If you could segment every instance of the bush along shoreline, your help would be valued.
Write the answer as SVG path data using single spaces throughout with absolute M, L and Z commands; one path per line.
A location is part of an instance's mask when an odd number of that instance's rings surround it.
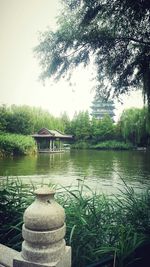
M 150 249 L 150 215 L 149 211 L 150 203 L 150 189 L 142 193 L 135 193 L 134 189 L 125 185 L 124 191 L 118 193 L 118 195 L 112 197 L 105 195 L 101 195 L 91 191 L 81 180 L 77 188 L 70 188 L 72 187 L 62 188 L 56 195 L 57 201 L 65 208 L 66 216 L 66 223 L 67 227 L 66 240 L 67 244 L 72 246 L 72 267 L 82 267 L 98 261 L 105 256 L 110 255 L 113 257 L 115 263 L 114 267 L 139 266 L 141 265 L 134 265 L 134 263 L 138 263 L 144 266 L 141 261 L 142 257 L 137 256 L 135 253 L 140 247 L 147 243 Z M 21 232 L 22 224 L 22 216 L 24 211 L 33 201 L 34 197 L 33 192 L 35 188 L 34 185 L 23 184 L 20 180 L 8 179 L 1 181 L 0 192 L 0 243 L 4 244 L 14 249 L 21 250 L 22 236 Z
M 0 157 L 14 156 L 23 155 L 27 155 L 34 154 L 38 151 L 37 150 L 36 144 L 33 138 L 29 136 L 27 136 L 16 134 L 5 133 L 1 133 L 0 136 Z
M 126 143 L 122 141 L 110 140 L 106 140 L 108 141 L 98 142 L 97 144 L 93 144 L 86 142 L 83 141 L 79 142 L 75 142 L 72 146 L 71 144 L 71 148 L 76 149 L 88 149 L 105 150 L 131 150 L 136 148 L 131 144 L 132 143 L 126 142 Z

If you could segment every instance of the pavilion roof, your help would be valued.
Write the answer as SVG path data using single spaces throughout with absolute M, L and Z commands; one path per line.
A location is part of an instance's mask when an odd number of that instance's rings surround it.
M 57 130 L 50 130 L 46 128 L 41 128 L 43 129 L 40 129 L 37 133 L 32 135 L 32 137 L 49 137 L 62 138 L 66 138 L 71 139 L 74 137 L 71 135 L 67 135 Z

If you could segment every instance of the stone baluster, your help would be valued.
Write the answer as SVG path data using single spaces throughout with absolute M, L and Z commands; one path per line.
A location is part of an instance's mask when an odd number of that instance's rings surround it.
M 23 237 L 22 250 L 20 254 L 14 259 L 13 263 L 13 267 L 71 267 L 71 247 L 66 246 L 64 238 L 66 229 L 65 222 L 65 213 L 63 208 L 55 201 L 54 197 L 55 191 L 49 189 L 49 187 L 41 187 L 35 191 L 36 198 L 34 202 L 25 210 L 24 217 L 24 222 L 22 232 Z

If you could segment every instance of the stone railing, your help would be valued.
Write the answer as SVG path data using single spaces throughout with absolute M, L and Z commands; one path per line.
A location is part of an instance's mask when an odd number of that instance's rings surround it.
M 36 198 L 34 202 L 25 210 L 23 218 L 24 222 L 22 230 L 22 235 L 24 240 L 22 244 L 22 251 L 18 252 L 14 250 L 3 245 L 0 245 L 0 267 L 4 266 L 9 267 L 71 267 L 71 247 L 66 246 L 64 238 L 66 229 L 65 220 L 65 213 L 63 208 L 55 201 L 54 197 L 55 191 L 49 189 L 49 187 L 42 187 L 35 191 Z

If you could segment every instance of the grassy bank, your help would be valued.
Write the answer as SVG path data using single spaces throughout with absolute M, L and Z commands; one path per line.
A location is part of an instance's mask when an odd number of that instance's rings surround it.
M 133 149 L 133 145 L 131 143 L 127 143 L 119 141 L 113 140 L 107 140 L 109 141 L 100 142 L 96 144 L 92 144 L 87 142 L 77 142 L 71 146 L 73 147 L 71 148 L 78 149 L 89 149 L 106 150 L 128 150 Z
M 113 255 L 116 260 L 115 267 L 124 267 L 131 262 L 138 261 L 134 254 L 135 249 L 149 238 L 150 234 L 150 214 L 149 210 L 150 204 L 150 192 L 147 191 L 142 194 L 136 194 L 133 189 L 125 185 L 125 191 L 114 197 L 110 197 L 103 195 L 99 195 L 95 194 L 81 182 L 77 189 L 64 189 L 64 191 L 56 194 L 57 201 L 64 206 L 66 214 L 67 232 L 66 236 L 67 244 L 72 245 L 72 253 L 73 267 L 82 267 L 87 265 L 100 259 L 105 255 L 109 254 Z M 0 197 L 0 242 L 16 249 L 20 250 L 22 239 L 21 235 L 22 215 L 25 209 L 34 200 L 33 192 L 35 188 L 30 185 L 30 191 L 28 185 L 23 184 L 18 180 L 9 180 L 1 182 Z M 84 191 L 85 186 L 86 188 L 86 194 Z
M 35 142 L 32 137 L 28 136 L 21 135 L 15 134 L 5 133 L 1 133 L 0 136 L 0 156 L 3 157 L 13 155 L 23 155 L 32 154 L 36 152 L 36 146 Z

